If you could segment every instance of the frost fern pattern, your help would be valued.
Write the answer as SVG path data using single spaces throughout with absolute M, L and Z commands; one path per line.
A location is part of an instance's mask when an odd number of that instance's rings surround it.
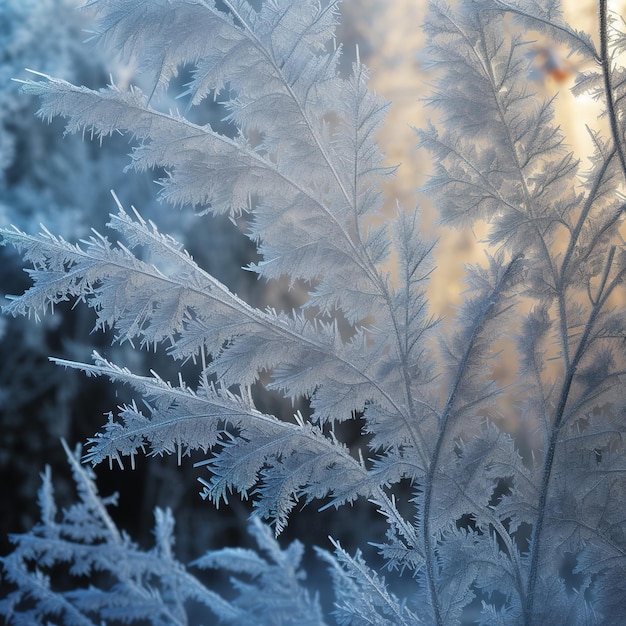
M 395 219 L 381 223 L 382 184 L 394 171 L 385 165 L 375 139 L 386 108 L 367 88 L 367 71 L 357 58 L 348 77 L 340 75 L 334 35 L 339 13 L 336 2 L 268 0 L 258 7 L 244 0 L 204 1 L 92 0 L 100 40 L 138 63 L 151 89 L 108 87 L 97 92 L 45 75 L 24 84 L 24 91 L 42 97 L 41 118 L 66 117 L 68 132 L 86 132 L 100 138 L 119 131 L 133 137 L 132 169 L 164 168 L 163 200 L 244 221 L 261 259 L 247 268 L 269 283 L 284 277 L 307 292 L 303 305 L 288 311 L 255 308 L 200 267 L 178 242 L 135 211 L 118 206 L 109 223 L 115 242 L 98 233 L 77 245 L 45 230 L 38 236 L 4 228 L 3 241 L 23 251 L 34 286 L 6 306 L 7 313 L 38 316 L 65 300 L 82 301 L 94 310 L 97 329 L 113 328 L 117 340 L 142 348 L 163 347 L 173 360 L 201 363 L 198 379 L 167 382 L 156 374 L 142 377 L 94 353 L 93 363 L 57 362 L 128 386 L 143 400 L 124 405 L 88 443 L 84 461 L 131 462 L 141 453 L 210 454 L 203 462 L 202 496 L 219 505 L 234 491 L 254 500 L 256 514 L 281 533 L 295 504 L 316 501 L 338 508 L 366 497 L 388 522 L 387 536 L 375 539 L 383 558 L 414 585 L 404 600 L 357 554 L 319 552 L 329 565 L 336 593 L 332 619 L 341 624 L 621 624 L 626 616 L 626 551 L 624 436 L 624 281 L 626 257 L 620 233 L 624 212 L 626 72 L 615 61 L 626 45 L 620 23 L 600 1 L 600 47 L 565 22 L 556 1 L 461 0 L 455 8 L 431 1 L 425 22 L 429 59 L 438 74 L 429 102 L 438 120 L 417 131 L 419 144 L 434 158 L 435 172 L 425 187 L 446 223 L 463 226 L 486 221 L 490 254 L 484 264 L 467 267 L 467 292 L 453 324 L 440 325 L 430 312 L 426 295 L 435 245 L 420 234 L 420 211 L 398 207 Z M 102 542 L 119 542 L 118 530 L 88 537 L 55 518 L 46 475 L 42 526 L 17 538 L 15 554 L 2 560 L 6 575 L 19 589 L 0 608 L 16 621 L 29 592 L 43 617 L 51 593 L 68 624 L 109 616 L 110 591 L 56 592 L 27 566 L 30 558 L 49 566 L 81 551 L 96 555 Z M 604 101 L 611 135 L 595 134 L 591 167 L 584 171 L 553 120 L 554 101 L 534 94 L 528 80 L 527 31 L 536 31 L 568 48 L 586 64 L 574 88 Z M 234 606 L 203 588 L 197 596 L 226 623 L 305 623 L 324 623 L 319 607 L 297 583 L 288 610 L 255 614 L 242 584 Z M 274 550 L 271 563 L 250 554 L 232 552 L 278 606 L 281 602 L 276 579 L 300 580 L 298 546 L 282 555 L 257 520 L 253 528 L 261 549 Z M 260 411 L 252 387 L 269 375 L 268 387 L 290 401 L 307 400 L 307 412 L 274 416 Z M 185 113 L 161 111 L 157 103 L 181 68 L 192 66 Z M 207 97 L 219 99 L 235 132 L 228 136 L 190 119 Z M 70 454 L 81 493 L 81 514 L 101 523 L 107 515 L 89 477 Z M 361 418 L 364 438 L 356 451 L 340 440 L 338 424 Z M 514 384 L 501 385 L 494 373 L 501 359 L 514 354 L 517 365 Z M 171 516 L 158 512 L 156 550 L 168 551 Z M 67 537 L 66 554 L 38 539 L 56 524 Z M 174 600 L 178 623 L 184 623 L 184 589 L 176 584 L 161 595 Z M 230 561 L 217 550 L 197 562 L 224 568 Z M 531 440 L 531 452 L 503 426 L 513 424 Z M 146 616 L 129 608 L 116 617 L 128 621 Z M 139 567 L 130 543 L 127 556 L 130 567 Z M 172 573 L 192 577 L 173 560 Z

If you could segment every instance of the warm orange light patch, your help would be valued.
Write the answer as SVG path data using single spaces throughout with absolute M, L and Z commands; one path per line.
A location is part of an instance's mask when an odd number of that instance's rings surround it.
M 556 86 L 561 87 L 571 86 L 566 83 L 573 83 L 578 69 L 577 64 L 561 55 L 559 49 L 552 45 L 548 44 L 544 44 L 535 47 L 530 54 L 532 60 L 531 65 L 530 78 L 547 86 L 551 86 L 551 83 L 556 83 Z

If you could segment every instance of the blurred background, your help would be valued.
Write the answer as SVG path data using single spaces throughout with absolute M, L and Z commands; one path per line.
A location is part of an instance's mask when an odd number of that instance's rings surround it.
M 354 40 L 358 42 L 371 74 L 371 87 L 391 104 L 385 126 L 378 137 L 390 164 L 402 164 L 397 175 L 388 185 L 388 211 L 393 212 L 397 198 L 404 207 L 411 208 L 418 202 L 424 214 L 423 226 L 431 235 L 443 238 L 438 253 L 438 268 L 430 295 L 431 305 L 439 315 L 450 314 L 460 297 L 459 280 L 463 274 L 463 263 L 482 260 L 481 233 L 459 231 L 443 228 L 427 199 L 415 193 L 431 172 L 428 153 L 415 150 L 416 140 L 409 127 L 422 127 L 428 118 L 436 118 L 436 111 L 425 107 L 422 99 L 428 95 L 431 77 L 425 67 L 424 36 L 419 27 L 427 6 L 426 0 L 394 0 L 388 3 L 377 0 L 348 0 L 342 5 L 350 35 L 347 46 Z M 562 128 L 569 144 L 578 155 L 591 154 L 592 145 L 586 125 L 596 121 L 595 129 L 607 130 L 606 121 L 597 119 L 602 107 L 590 97 L 575 97 L 568 91 L 574 84 L 577 72 L 584 69 L 579 58 L 567 56 L 567 50 L 537 33 L 528 33 L 528 39 L 535 42 L 529 46 L 529 61 L 528 78 L 538 93 L 551 97 L 558 92 L 556 121 Z M 599 48 L 597 4 L 594 0 L 561 0 L 565 20 L 574 28 L 588 32 Z M 609 2 L 611 9 L 623 15 L 626 4 L 623 0 Z
M 96 89 L 106 85 L 111 74 L 118 85 L 137 80 L 131 67 L 122 67 L 110 54 L 84 42 L 90 29 L 89 14 L 75 10 L 79 0 L 0 0 L 0 226 L 12 224 L 28 232 L 37 232 L 41 222 L 71 242 L 88 235 L 91 227 L 103 231 L 109 212 L 116 210 L 109 192 L 113 188 L 124 206 L 134 205 L 164 231 L 183 241 L 197 262 L 257 307 L 275 303 L 283 294 L 265 289 L 252 275 L 237 269 L 255 260 L 255 252 L 248 240 L 226 220 L 194 216 L 189 209 L 174 209 L 156 202 L 158 172 L 122 173 L 129 161 L 130 143 L 127 137 L 114 136 L 99 144 L 77 136 L 63 137 L 63 121 L 44 123 L 34 117 L 39 103 L 19 93 L 19 84 L 10 79 L 27 79 L 26 67 Z M 58 314 L 39 321 L 0 317 L 0 555 L 9 551 L 8 533 L 23 532 L 37 522 L 36 493 L 45 464 L 51 465 L 59 501 L 70 502 L 72 487 L 59 439 L 63 436 L 71 445 L 87 440 L 106 420 L 106 414 L 128 398 L 107 382 L 60 369 L 48 362 L 48 356 L 88 361 L 94 348 L 112 360 L 140 372 L 155 369 L 164 378 L 175 379 L 175 368 L 161 354 L 138 353 L 118 345 L 111 347 L 111 335 L 93 332 L 94 314 L 82 307 L 61 307 Z M 397 177 L 386 186 L 389 215 L 395 210 L 396 199 L 407 208 L 421 205 L 425 231 L 441 239 L 430 294 L 434 314 L 451 317 L 461 295 L 464 263 L 482 260 L 481 233 L 442 229 L 430 204 L 415 192 L 430 174 L 429 155 L 415 151 L 416 139 L 411 126 L 421 126 L 434 112 L 425 110 L 422 99 L 428 92 L 429 77 L 423 66 L 423 38 L 419 27 L 425 11 L 425 0 L 344 0 L 338 39 L 344 43 L 346 64 L 355 57 L 355 45 L 371 71 L 371 87 L 392 105 L 379 138 L 390 164 L 402 164 Z M 177 553 L 184 563 L 219 545 L 246 545 L 245 522 L 252 508 L 235 497 L 224 511 L 215 512 L 211 505 L 201 501 L 192 458 L 177 466 L 175 458 L 139 460 L 135 471 L 97 468 L 101 494 L 120 491 L 120 505 L 113 516 L 141 545 L 150 546 L 154 506 L 171 506 L 177 521 Z M 590 142 L 584 124 L 598 117 L 598 103 L 580 97 L 575 104 L 569 93 L 580 63 L 551 42 L 537 39 L 529 62 L 529 78 L 546 96 L 559 92 L 558 117 L 570 143 L 580 155 L 590 153 Z M 366 527 L 369 541 L 378 533 L 382 539 L 385 525 L 362 502 L 349 511 L 317 513 L 315 504 L 295 514 L 284 540 L 296 537 L 328 548 L 327 534 L 335 536 L 350 553 L 365 542 L 356 529 Z M 14 250 L 0 248 L 0 297 L 21 293 L 30 283 Z M 589 0 L 564 0 L 566 17 L 575 28 L 597 33 L 596 4 Z M 202 119 L 219 125 L 219 112 L 207 107 Z M 197 228 L 198 219 L 212 221 L 203 228 Z M 180 92 L 186 79 L 184 71 L 179 78 Z M 265 398 L 269 409 L 276 399 Z M 612 8 L 625 8 L 623 0 Z M 374 549 L 366 557 L 376 559 Z M 353 523 L 367 518 L 368 524 Z

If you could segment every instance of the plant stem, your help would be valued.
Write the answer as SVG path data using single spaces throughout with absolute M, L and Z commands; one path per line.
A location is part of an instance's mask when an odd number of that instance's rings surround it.
M 611 82 L 611 73 L 609 47 L 608 18 L 607 0 L 599 0 L 599 18 L 601 57 L 601 62 L 605 91 L 607 111 L 609 117 L 612 135 L 618 154 L 623 173 L 626 177 L 626 156 L 624 152 L 623 142 L 620 136 L 614 99 L 613 88 Z

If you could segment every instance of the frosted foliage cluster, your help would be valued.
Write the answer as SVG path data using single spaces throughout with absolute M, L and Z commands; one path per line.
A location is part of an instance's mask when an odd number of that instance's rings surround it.
M 42 73 L 24 83 L 23 91 L 41 97 L 40 118 L 64 117 L 67 131 L 101 139 L 120 131 L 133 139 L 131 169 L 162 168 L 161 197 L 172 205 L 233 219 L 257 247 L 258 260 L 246 267 L 263 281 L 302 291 L 301 305 L 258 309 L 201 267 L 178 240 L 120 201 L 103 233 L 72 243 L 44 228 L 39 234 L 3 228 L 2 239 L 22 252 L 33 285 L 4 308 L 8 314 L 40 316 L 67 300 L 91 307 L 97 329 L 113 329 L 116 342 L 163 351 L 182 368 L 178 381 L 140 375 L 94 352 L 92 364 L 56 359 L 58 364 L 129 387 L 138 398 L 117 408 L 86 446 L 82 462 L 134 464 L 137 454 L 195 456 L 203 498 L 219 506 L 235 493 L 255 503 L 251 528 L 260 552 L 235 547 L 210 551 L 191 565 L 233 573 L 232 595 L 213 592 L 174 557 L 172 515 L 155 511 L 155 548 L 141 551 L 111 520 L 90 472 L 68 451 L 80 498 L 75 506 L 57 513 L 48 472 L 40 493 L 42 521 L 29 533 L 13 537 L 15 550 L 2 560 L 4 578 L 15 586 L 0 606 L 9 623 L 118 623 L 187 624 L 195 620 L 188 606 L 200 604 L 206 619 L 235 624 L 455 625 L 623 624 L 626 618 L 625 411 L 624 380 L 626 321 L 623 311 L 626 252 L 621 234 L 626 168 L 626 71 L 618 63 L 626 44 L 622 21 L 599 0 L 599 40 L 568 25 L 554 1 L 459 0 L 452 6 L 432 0 L 423 22 L 434 79 L 427 100 L 437 112 L 414 139 L 436 170 L 419 193 L 428 194 L 445 222 L 455 226 L 489 225 L 486 262 L 467 268 L 467 291 L 452 323 L 438 324 L 426 297 L 436 244 L 420 234 L 420 207 L 398 207 L 394 219 L 382 219 L 383 185 L 391 174 L 375 141 L 387 107 L 367 88 L 368 74 L 358 57 L 347 75 L 339 71 L 338 2 L 278 0 L 91 0 L 97 39 L 137 65 L 150 88 L 111 86 L 95 91 Z M 335 596 L 326 610 L 304 576 L 299 542 L 282 550 L 267 525 L 280 535 L 295 507 L 315 502 L 345 515 L 357 499 L 367 500 L 388 525 L 385 537 L 367 536 L 402 583 L 396 588 L 358 552 L 350 554 L 333 538 L 330 551 L 316 550 L 329 569 Z M 534 92 L 528 66 L 528 43 L 536 32 L 580 58 L 576 91 L 603 101 L 611 133 L 593 133 L 594 155 L 572 154 L 553 118 L 554 101 Z M 160 108 L 159 99 L 183 69 L 189 76 L 179 110 Z M 260 386 L 304 408 L 272 415 L 258 402 Z M 230 129 L 192 121 L 195 110 L 216 100 Z M 498 364 L 513 355 L 517 364 L 513 382 L 500 383 Z M 50 572 L 63 567 L 77 587 L 57 586 Z M 355 441 L 344 438 L 350 424 L 360 429 Z M 196 362 L 196 378 L 182 371 L 186 362 Z M 591 167 L 582 171 L 578 158 L 589 156 Z

